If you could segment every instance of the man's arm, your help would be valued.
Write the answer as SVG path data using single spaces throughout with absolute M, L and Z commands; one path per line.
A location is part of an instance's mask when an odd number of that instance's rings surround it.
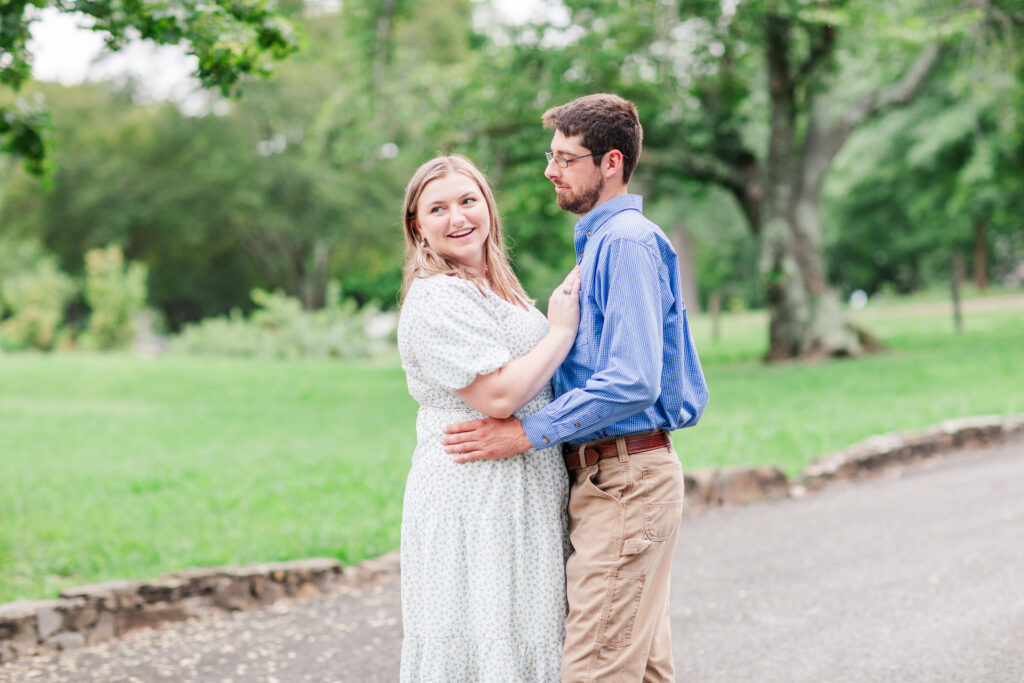
M 453 460 L 460 463 L 474 460 L 507 458 L 529 450 L 532 446 L 523 429 L 519 418 L 512 417 L 505 419 L 488 418 L 463 422 L 446 426 L 443 431 L 447 434 L 442 439 L 446 452 L 455 455 Z
M 544 409 L 524 419 L 523 428 L 534 447 L 542 448 L 592 434 L 650 408 L 660 397 L 664 347 L 664 306 L 671 305 L 662 286 L 660 255 L 648 245 L 626 238 L 619 238 L 604 244 L 597 266 L 596 295 L 603 317 L 603 324 L 598 336 L 597 363 L 593 373 L 584 384 L 561 395 Z
M 582 388 L 573 389 L 521 423 L 517 420 L 475 420 L 446 427 L 444 441 L 448 453 L 459 454 L 458 462 L 510 457 L 529 449 L 549 447 L 604 428 L 650 407 L 660 395 L 663 346 L 662 292 L 660 281 L 660 259 L 649 247 L 627 239 L 613 241 L 604 257 L 603 310 L 605 323 L 601 335 L 600 353 L 605 363 L 590 377 Z

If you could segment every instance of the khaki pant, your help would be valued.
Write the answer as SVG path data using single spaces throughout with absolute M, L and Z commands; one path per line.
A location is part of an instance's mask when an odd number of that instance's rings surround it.
M 561 679 L 568 683 L 604 682 L 674 681 L 674 670 L 668 611 L 671 561 L 679 532 L 683 497 L 683 474 L 678 458 L 672 447 L 626 455 L 623 440 L 618 440 L 619 457 L 600 459 L 595 465 L 570 471 L 572 482 L 569 505 L 570 535 L 574 550 L 566 565 L 568 612 Z

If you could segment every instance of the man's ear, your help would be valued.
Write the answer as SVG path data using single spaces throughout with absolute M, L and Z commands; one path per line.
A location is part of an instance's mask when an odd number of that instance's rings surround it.
M 603 165 L 604 174 L 606 178 L 612 178 L 617 174 L 621 175 L 623 170 L 624 161 L 624 157 L 621 151 L 617 149 L 613 149 L 605 154 Z

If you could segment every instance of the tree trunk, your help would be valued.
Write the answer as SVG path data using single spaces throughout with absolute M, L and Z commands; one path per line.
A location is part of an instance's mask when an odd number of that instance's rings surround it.
M 922 285 L 920 259 L 917 254 L 912 254 L 909 258 L 909 267 L 910 271 L 909 280 L 909 291 L 913 293 L 921 290 Z
M 672 225 L 668 236 L 677 253 L 680 272 L 682 294 L 688 313 L 695 314 L 701 312 L 701 303 L 699 298 L 698 275 L 696 263 L 696 254 L 692 237 L 687 229 L 684 221 L 680 220 Z
M 837 293 L 827 285 L 820 215 L 820 192 L 824 177 L 835 156 L 856 126 L 886 110 L 913 101 L 941 54 L 938 45 L 927 46 L 901 80 L 861 97 L 852 104 L 836 108 L 807 79 L 831 48 L 834 32 L 823 33 L 819 50 L 814 50 L 803 66 L 793 63 L 791 19 L 769 13 L 766 24 L 766 50 L 770 104 L 770 126 L 768 152 L 764 168 L 765 188 L 760 269 L 764 278 L 770 317 L 769 348 L 764 359 L 771 361 L 797 357 L 854 356 L 883 347 L 875 338 L 854 326 L 845 315 Z M 801 136 L 797 122 L 798 110 L 807 116 Z
M 987 270 L 987 256 L 986 221 L 979 217 L 974 224 L 974 279 L 976 287 L 980 290 L 986 289 L 988 285 Z
M 766 297 L 770 316 L 769 347 L 764 360 L 775 361 L 798 357 L 809 358 L 859 356 L 869 351 L 881 350 L 883 346 L 878 340 L 852 323 L 844 312 L 838 293 L 827 285 L 817 184 L 809 188 L 805 182 L 802 188 L 780 186 L 777 191 L 790 199 L 787 210 L 779 212 L 764 225 L 762 237 L 761 271 L 766 285 Z

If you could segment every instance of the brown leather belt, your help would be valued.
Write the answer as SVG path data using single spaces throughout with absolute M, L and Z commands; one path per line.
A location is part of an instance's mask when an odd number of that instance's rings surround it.
M 600 459 L 614 457 L 618 457 L 617 436 L 580 444 L 563 444 L 563 455 L 567 469 L 576 469 L 582 467 L 588 467 L 594 464 Z M 669 438 L 668 433 L 662 430 L 624 436 L 626 453 L 637 453 L 669 447 Z

